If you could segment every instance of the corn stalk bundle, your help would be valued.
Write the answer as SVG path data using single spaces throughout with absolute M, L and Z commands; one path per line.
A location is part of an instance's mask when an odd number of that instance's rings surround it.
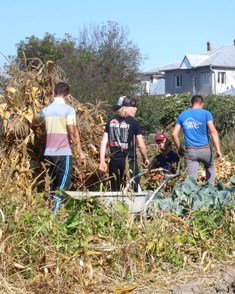
M 232 162 L 226 160 L 226 158 L 225 158 L 220 162 L 216 162 L 215 164 L 216 174 L 216 178 L 217 182 L 221 182 L 226 185 L 230 185 L 230 180 L 231 176 L 235 175 L 235 164 Z M 200 169 L 198 175 L 198 181 L 201 183 L 205 182 L 206 178 L 205 170 L 204 169 Z
M 103 135 L 104 127 L 105 123 L 103 118 L 104 114 L 101 109 L 103 108 L 102 102 L 99 102 L 95 105 L 89 103 L 81 104 L 76 100 L 72 97 L 70 97 L 69 102 L 76 110 L 77 114 L 77 122 L 79 130 L 80 137 L 82 150 L 86 153 L 87 159 L 83 162 L 79 162 L 75 157 L 74 162 L 73 189 L 76 190 L 87 188 L 85 189 L 95 190 L 97 186 L 95 185 L 101 183 L 101 176 L 98 171 L 99 157 L 99 150 L 101 139 Z
M 42 182 L 43 187 L 45 188 L 44 178 L 46 173 L 42 160 L 45 144 L 45 133 L 43 127 L 32 128 L 31 124 L 33 116 L 39 113 L 41 109 L 50 103 L 53 95 L 53 89 L 55 84 L 60 81 L 65 81 L 64 71 L 51 61 L 44 63 L 39 59 L 30 59 L 27 68 L 21 69 L 15 65 L 11 65 L 7 68 L 10 79 L 4 93 L 0 97 L 0 165 L 1 175 L 0 188 L 2 192 L 6 190 L 16 195 L 20 190 L 28 198 L 32 198 L 32 191 Z M 79 163 L 74 159 L 74 170 L 73 187 L 86 187 L 87 179 L 96 173 L 98 165 L 98 159 L 99 147 L 104 125 L 102 105 L 98 102 L 97 105 L 87 104 L 82 104 L 72 97 L 70 97 L 69 102 L 75 109 L 78 115 L 78 121 L 82 147 L 88 156 L 86 163 Z

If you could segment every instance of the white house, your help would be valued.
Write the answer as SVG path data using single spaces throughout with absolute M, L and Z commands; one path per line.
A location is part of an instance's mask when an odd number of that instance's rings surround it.
M 141 94 L 154 95 L 164 95 L 165 93 L 165 80 L 164 73 L 161 73 L 158 68 L 143 72 L 140 74 L 140 78 L 142 87 Z
M 186 54 L 181 62 L 167 65 L 149 73 L 149 78 L 156 73 L 161 73 L 161 79 L 165 81 L 165 94 L 189 93 L 193 95 L 196 94 L 206 95 L 211 93 L 216 94 L 221 94 L 235 87 L 235 39 L 233 45 L 225 45 L 217 49 L 213 49 L 211 43 L 207 41 L 207 53 L 196 55 Z

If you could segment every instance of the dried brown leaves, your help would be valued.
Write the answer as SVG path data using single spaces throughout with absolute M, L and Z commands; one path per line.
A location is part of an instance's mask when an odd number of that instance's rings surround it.
M 57 82 L 65 80 L 63 71 L 50 60 L 45 64 L 39 59 L 31 59 L 27 68 L 23 70 L 14 65 L 9 65 L 9 70 L 10 80 L 4 95 L 1 96 L 0 111 L 0 151 L 0 162 L 1 176 L 0 189 L 15 193 L 20 190 L 28 198 L 32 198 L 32 192 L 37 186 L 38 182 L 42 180 L 41 174 L 45 173 L 45 169 L 41 164 L 44 149 L 45 135 L 43 127 L 34 129 L 31 128 L 31 123 L 33 116 L 40 112 L 42 108 L 49 104 L 52 96 L 54 86 Z M 69 102 L 75 109 L 78 115 L 78 122 L 82 148 L 88 156 L 87 162 L 83 163 L 74 162 L 74 170 L 73 187 L 78 188 L 85 187 L 87 180 L 95 175 L 98 165 L 99 148 L 104 126 L 102 105 L 82 104 L 72 97 Z

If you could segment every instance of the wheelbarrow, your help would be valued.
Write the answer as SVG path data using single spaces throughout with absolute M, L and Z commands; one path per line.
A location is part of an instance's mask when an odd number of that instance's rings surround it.
M 98 202 L 107 207 L 109 207 L 114 204 L 122 202 L 127 204 L 129 213 L 143 213 L 144 217 L 146 217 L 148 209 L 151 203 L 156 195 L 166 183 L 174 178 L 179 176 L 180 173 L 167 175 L 161 183 L 155 190 L 151 190 L 135 192 L 129 190 L 130 188 L 137 178 L 149 172 L 149 170 L 144 170 L 144 171 L 133 177 L 127 185 L 122 191 L 111 191 L 113 192 L 107 191 L 65 191 L 65 194 L 75 199 L 79 200 L 91 198 L 95 198 Z

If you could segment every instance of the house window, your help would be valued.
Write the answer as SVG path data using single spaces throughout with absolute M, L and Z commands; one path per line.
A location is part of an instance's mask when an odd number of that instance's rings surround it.
M 226 84 L 224 83 L 226 83 L 226 73 L 224 72 L 218 72 L 218 83 Z
M 182 75 L 175 75 L 175 87 L 178 88 L 182 87 Z
M 207 73 L 202 73 L 201 76 L 201 81 L 202 85 L 210 84 L 209 83 L 209 74 Z

